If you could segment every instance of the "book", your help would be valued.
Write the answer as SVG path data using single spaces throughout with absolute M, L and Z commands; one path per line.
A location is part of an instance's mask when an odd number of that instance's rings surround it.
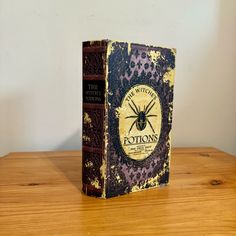
M 139 44 L 107 40 L 83 42 L 83 115 L 82 160 L 82 188 L 84 193 L 90 196 L 105 198 L 114 197 L 128 193 L 168 184 L 170 167 L 172 114 L 173 110 L 173 96 L 176 50 L 172 48 L 156 47 Z

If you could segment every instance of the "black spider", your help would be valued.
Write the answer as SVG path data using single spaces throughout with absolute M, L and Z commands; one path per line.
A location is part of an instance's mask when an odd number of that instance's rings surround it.
M 144 104 L 144 108 L 142 112 L 140 109 L 140 105 L 138 108 L 137 106 L 131 99 L 133 106 L 129 103 L 128 103 L 130 107 L 133 111 L 136 114 L 134 115 L 133 115 L 125 117 L 126 119 L 129 118 L 135 118 L 135 119 L 131 126 L 129 130 L 129 134 L 132 129 L 135 123 L 137 128 L 140 131 L 144 130 L 146 127 L 147 123 L 149 124 L 154 134 L 155 132 L 152 126 L 152 125 L 149 120 L 148 117 L 155 117 L 158 115 L 148 115 L 148 114 L 151 110 L 155 104 L 156 103 L 152 101 L 155 99 L 152 99 L 148 104 L 146 108 Z

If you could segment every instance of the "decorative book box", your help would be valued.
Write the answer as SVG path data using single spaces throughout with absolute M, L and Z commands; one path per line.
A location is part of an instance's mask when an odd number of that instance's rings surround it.
M 167 184 L 169 179 L 169 173 L 171 144 L 170 135 L 172 123 L 174 75 L 175 63 L 175 49 L 156 47 L 130 43 L 107 40 L 100 41 L 89 41 L 83 43 L 83 159 L 82 172 L 83 190 L 85 194 L 103 198 L 107 198 L 158 186 Z

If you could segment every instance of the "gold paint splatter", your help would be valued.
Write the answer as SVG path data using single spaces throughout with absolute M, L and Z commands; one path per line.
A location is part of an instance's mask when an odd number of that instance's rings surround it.
M 130 54 L 131 50 L 131 43 L 128 43 L 128 48 L 127 46 L 128 52 L 128 56 Z
M 88 113 L 86 112 L 84 112 L 83 117 L 83 123 L 85 124 L 89 124 L 90 126 L 91 128 L 92 126 L 92 119 L 90 118 Z
M 122 182 L 122 180 L 120 176 L 119 175 L 118 173 L 116 176 L 116 178 L 118 182 L 118 183 Z
M 105 189 L 106 181 L 106 162 L 104 159 L 100 168 L 101 178 L 103 179 L 104 183 L 103 189 L 101 197 L 104 198 L 106 198 L 106 187 Z M 105 155 L 105 150 L 104 152 L 104 157 Z
M 109 41 L 107 47 L 107 60 L 108 58 L 114 50 L 113 43 L 115 41 Z
M 172 118 L 173 107 L 172 109 L 170 106 L 170 111 L 168 115 L 168 121 L 171 122 Z M 168 104 L 173 106 L 173 102 L 170 103 Z
M 83 141 L 85 141 L 90 142 L 91 140 L 89 136 L 83 135 L 82 137 Z
M 173 86 L 174 84 L 175 70 L 174 70 L 170 68 L 168 68 L 168 71 L 164 74 L 163 79 L 165 82 L 169 81 L 170 86 Z
M 98 189 L 102 188 L 101 187 L 99 184 L 98 178 L 96 177 L 95 179 L 90 181 L 91 185 Z
M 119 118 L 121 113 L 124 113 L 124 108 L 118 107 L 115 109 L 115 114 L 116 118 Z
M 153 63 L 156 63 L 159 58 L 160 58 L 161 54 L 159 51 L 151 50 L 150 49 L 149 53 L 151 60 Z
M 175 55 L 176 55 L 176 49 L 175 48 L 171 48 L 172 53 Z
M 136 185 L 132 187 L 131 192 L 135 192 L 140 191 L 140 187 Z
M 88 168 L 93 166 L 93 163 L 90 161 L 89 161 L 85 163 L 85 167 L 87 167 Z

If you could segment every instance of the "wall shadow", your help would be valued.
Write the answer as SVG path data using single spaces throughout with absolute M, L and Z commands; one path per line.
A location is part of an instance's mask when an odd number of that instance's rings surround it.
M 77 129 L 73 134 L 66 139 L 60 144 L 54 149 L 56 150 L 81 150 L 82 146 L 82 131 L 81 129 Z
M 81 141 L 81 130 L 78 129 L 75 133 L 74 133 L 60 145 L 59 146 L 54 153 L 50 154 L 48 158 L 51 162 L 69 181 L 81 192 L 82 192 L 82 162 Z M 65 153 L 67 153 L 66 157 Z M 59 151 L 58 153 L 56 152 Z

